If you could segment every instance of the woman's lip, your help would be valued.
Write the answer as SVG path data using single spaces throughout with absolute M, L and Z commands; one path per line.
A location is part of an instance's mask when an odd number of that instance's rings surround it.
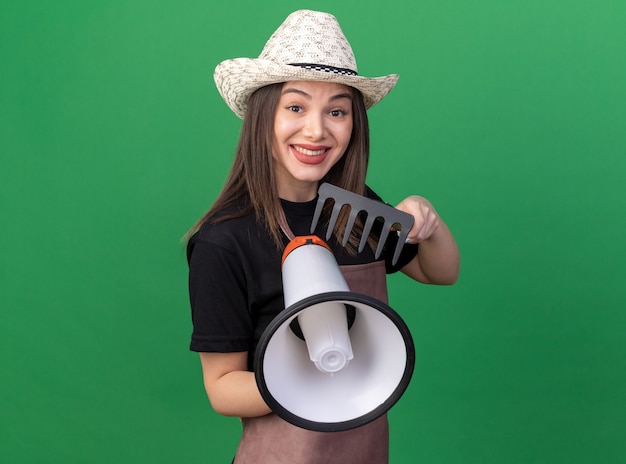
M 292 153 L 296 159 L 300 162 L 304 164 L 314 165 L 321 164 L 325 160 L 327 156 L 330 151 L 330 147 L 321 146 L 301 145 L 291 145 L 291 149 Z

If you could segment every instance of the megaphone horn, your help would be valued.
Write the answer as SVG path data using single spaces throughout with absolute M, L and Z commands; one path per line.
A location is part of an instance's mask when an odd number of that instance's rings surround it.
M 400 398 L 408 386 L 414 369 L 415 355 L 413 341 L 408 328 L 400 316 L 385 303 L 369 296 L 351 292 L 328 245 L 316 236 L 303 236 L 290 241 L 283 255 L 282 273 L 285 309 L 270 323 L 262 335 L 255 354 L 255 376 L 262 397 L 276 414 L 296 426 L 315 431 L 338 431 L 351 429 L 371 422 L 389 410 Z

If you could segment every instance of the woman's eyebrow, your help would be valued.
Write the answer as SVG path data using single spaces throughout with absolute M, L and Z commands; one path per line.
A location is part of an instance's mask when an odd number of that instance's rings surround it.
M 310 100 L 312 96 L 306 92 L 302 90 L 295 88 L 288 87 L 282 91 L 281 95 L 285 95 L 291 93 L 299 94 Z M 352 94 L 348 92 L 344 93 L 341 93 L 334 95 L 329 98 L 329 101 L 333 101 L 345 98 L 352 100 Z
M 285 95 L 290 93 L 294 93 L 299 94 L 303 96 L 308 99 L 309 99 L 313 98 L 309 94 L 299 89 L 295 88 L 286 88 L 282 91 L 281 95 Z
M 350 93 L 342 93 L 334 95 L 330 99 L 330 101 L 334 101 L 340 99 L 346 98 L 350 100 L 352 100 L 352 94 Z

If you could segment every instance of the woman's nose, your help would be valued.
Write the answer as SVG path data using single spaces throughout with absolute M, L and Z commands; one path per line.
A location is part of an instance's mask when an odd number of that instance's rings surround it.
M 303 129 L 303 134 L 307 137 L 312 140 L 318 140 L 324 137 L 325 130 L 325 126 L 324 122 L 323 115 L 317 114 L 308 114 Z

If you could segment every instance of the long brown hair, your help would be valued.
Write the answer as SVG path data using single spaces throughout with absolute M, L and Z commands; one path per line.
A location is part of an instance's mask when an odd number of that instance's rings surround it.
M 284 216 L 277 190 L 272 152 L 274 129 L 274 118 L 283 83 L 279 83 L 260 88 L 251 95 L 243 121 L 240 137 L 231 171 L 221 192 L 209 211 L 198 220 L 184 238 L 189 238 L 207 221 L 215 223 L 255 212 L 257 220 L 267 228 L 279 250 L 284 247 L 280 224 L 284 222 Z M 320 182 L 327 182 L 344 189 L 363 195 L 365 191 L 365 181 L 369 159 L 369 127 L 367 115 L 362 95 L 357 89 L 351 88 L 353 96 L 352 100 L 353 128 L 351 138 L 345 153 Z M 347 212 L 343 211 L 333 235 L 341 238 L 345 227 Z

